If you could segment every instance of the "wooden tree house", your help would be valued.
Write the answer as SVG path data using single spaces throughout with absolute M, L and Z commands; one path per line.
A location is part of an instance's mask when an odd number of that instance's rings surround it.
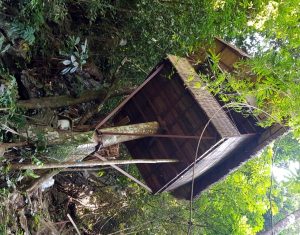
M 170 191 L 177 197 L 189 199 L 191 182 L 193 175 L 193 166 L 196 156 L 194 196 L 197 196 L 200 192 L 225 176 L 259 151 L 272 140 L 280 135 L 285 131 L 283 127 L 275 125 L 266 129 L 257 126 L 255 117 L 250 115 L 246 117 L 241 114 L 227 108 L 222 108 L 222 103 L 207 90 L 199 86 L 200 79 L 197 73 L 201 67 L 201 63 L 193 66 L 193 61 L 205 61 L 205 52 L 201 51 L 188 58 L 182 58 L 170 55 L 155 68 L 144 82 L 136 91 L 117 107 L 114 113 L 113 123 L 118 123 L 126 118 L 130 124 L 146 123 L 155 121 L 159 123 L 158 135 L 129 141 L 124 144 L 133 158 L 151 158 L 155 159 L 164 158 L 178 159 L 178 163 L 152 164 L 139 164 L 138 168 L 145 182 L 151 189 L 155 193 Z M 241 59 L 248 58 L 245 53 L 217 38 L 214 50 L 221 56 L 219 64 L 221 68 L 229 72 L 233 71 L 233 64 Z M 196 154 L 198 143 L 200 136 L 202 137 Z M 106 120 L 112 116 L 111 114 Z

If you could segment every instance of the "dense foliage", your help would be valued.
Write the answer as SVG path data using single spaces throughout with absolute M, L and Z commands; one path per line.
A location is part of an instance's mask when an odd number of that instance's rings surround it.
M 225 179 L 214 185 L 206 191 L 195 201 L 193 222 L 194 226 L 194 234 L 255 234 L 264 228 L 268 229 L 278 221 L 297 209 L 300 194 L 294 190 L 299 187 L 299 180 L 292 177 L 299 177 L 299 166 L 297 172 L 289 176 L 287 181 L 278 180 L 276 171 L 273 173 L 275 178 L 271 178 L 271 168 L 278 167 L 288 163 L 287 159 L 295 160 L 296 157 L 299 160 L 300 153 L 299 144 L 290 134 L 279 140 L 273 145 L 269 147 L 258 157 L 249 161 L 240 168 Z M 121 228 L 128 232 L 137 231 L 143 231 L 143 234 L 152 234 L 155 232 L 158 234 L 187 234 L 189 217 L 189 203 L 185 201 L 178 201 L 166 194 L 159 196 L 150 196 L 141 192 L 132 196 L 131 209 L 126 212 L 131 214 L 128 221 Z M 297 234 L 297 224 L 295 228 L 292 227 L 282 234 Z M 286 172 L 290 172 L 289 167 L 285 167 Z

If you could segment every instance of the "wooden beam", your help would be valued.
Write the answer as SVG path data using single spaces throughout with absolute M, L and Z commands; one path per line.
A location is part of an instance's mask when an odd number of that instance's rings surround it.
M 123 101 L 105 118 L 96 126 L 96 129 L 100 128 L 104 123 L 105 123 L 121 109 L 132 97 L 136 94 L 150 81 L 163 69 L 164 65 L 162 64 L 151 74 L 150 75 L 136 90 Z

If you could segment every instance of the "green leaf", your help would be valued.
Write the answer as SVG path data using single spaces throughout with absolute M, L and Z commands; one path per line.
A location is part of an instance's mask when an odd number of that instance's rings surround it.
M 99 170 L 97 174 L 100 178 L 101 177 L 105 175 L 107 173 L 103 170 Z
M 80 37 L 77 37 L 75 41 L 75 45 L 79 44 L 80 40 Z
M 73 66 L 77 68 L 79 65 L 79 64 L 76 60 L 74 63 L 73 61 Z
M 76 57 L 73 55 L 71 55 L 70 59 L 73 64 L 76 60 Z
M 34 179 L 41 177 L 39 175 L 35 174 L 33 170 L 27 169 L 24 174 L 24 175 L 32 178 L 36 178 Z
M 190 82 L 194 80 L 196 78 L 192 75 L 189 75 L 187 79 L 187 82 Z
M 62 75 L 67 74 L 71 69 L 71 67 L 66 67 L 68 68 L 63 69 L 61 72 Z
M 64 60 L 62 63 L 65 65 L 70 65 L 72 63 L 71 60 Z
M 72 73 L 77 72 L 75 71 L 79 68 L 78 67 L 75 67 L 71 68 L 69 72 Z
M 201 82 L 195 82 L 194 84 L 194 88 L 198 88 L 197 89 L 201 88 Z

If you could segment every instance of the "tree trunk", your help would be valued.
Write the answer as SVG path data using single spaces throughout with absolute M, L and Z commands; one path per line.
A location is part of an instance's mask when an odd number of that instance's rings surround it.
M 258 235 L 276 235 L 280 233 L 283 230 L 294 223 L 298 220 L 300 219 L 300 209 L 297 210 L 290 214 L 286 217 L 278 222 L 270 229 L 266 231 L 260 232 L 259 231 Z
M 82 92 L 81 96 L 77 98 L 72 97 L 67 95 L 61 96 L 45 97 L 29 99 L 30 100 L 21 100 L 17 102 L 17 106 L 24 109 L 30 109 L 51 108 L 56 108 L 60 107 L 73 105 L 77 104 L 91 101 L 97 99 L 103 99 L 106 95 L 107 92 L 104 90 L 100 90 L 98 91 L 86 91 Z
M 31 126 L 27 128 L 26 132 L 20 134 L 24 137 L 27 135 L 31 140 L 36 141 L 38 133 L 44 133 L 44 139 L 46 140 L 46 144 L 53 147 L 62 149 L 62 151 L 57 151 L 54 153 L 58 155 L 62 152 L 67 155 L 63 156 L 47 156 L 48 158 L 57 160 L 62 162 L 67 161 L 79 161 L 83 159 L 90 154 L 95 151 L 97 146 L 102 147 L 106 147 L 117 144 L 136 139 L 142 138 L 154 134 L 158 131 L 159 125 L 157 122 L 149 122 L 145 123 L 135 124 L 124 126 L 106 128 L 98 130 L 99 133 L 104 132 L 112 132 L 116 133 L 118 132 L 122 133 L 124 132 L 132 134 L 137 133 L 143 133 L 145 136 L 137 136 L 131 135 L 127 136 L 121 135 L 98 135 L 95 131 L 83 132 L 59 131 L 52 128 L 46 128 L 42 129 L 34 126 Z
M 103 132 L 104 134 L 102 135 L 98 135 L 98 141 L 101 142 L 102 146 L 105 147 L 124 142 L 140 138 L 147 137 L 147 135 L 149 135 L 156 134 L 160 125 L 156 122 L 148 122 L 146 123 L 134 124 L 130 125 L 100 129 L 99 133 Z M 106 135 L 105 136 L 105 132 L 118 133 L 124 133 L 133 134 L 131 135 Z M 134 135 L 135 133 L 139 135 Z
M 67 143 L 78 143 L 78 145 L 71 148 L 66 157 L 56 156 L 56 160 L 60 160 L 61 163 L 52 163 L 41 166 L 37 166 L 32 164 L 23 165 L 21 164 L 13 165 L 12 169 L 50 169 L 55 168 L 56 170 L 47 173 L 42 177 L 33 183 L 27 190 L 30 194 L 41 185 L 45 181 L 57 174 L 66 167 L 98 166 L 119 164 L 115 162 L 93 162 L 75 163 L 82 160 L 87 156 L 96 150 L 96 146 L 101 142 L 101 146 L 105 147 L 130 140 L 142 138 L 157 132 L 159 125 L 157 122 L 149 122 L 147 123 L 135 124 L 131 125 L 108 128 L 98 130 L 98 132 L 105 131 L 120 132 L 120 133 L 125 131 L 129 133 L 144 133 L 146 136 L 133 136 L 103 135 L 96 135 L 94 131 L 86 132 L 58 132 L 53 129 L 50 131 L 46 131 L 45 137 L 50 145 L 56 145 L 61 144 L 64 149 Z M 175 161 L 171 159 L 166 159 L 152 160 L 146 159 L 145 161 L 139 160 L 133 163 L 145 162 L 143 163 L 171 162 Z M 30 137 L 36 138 L 36 134 Z M 126 164 L 128 163 L 122 162 L 121 164 Z M 27 134 L 31 132 L 28 130 Z M 129 164 L 134 162 L 128 162 Z
M 83 159 L 90 154 L 95 151 L 97 146 L 102 147 L 106 147 L 121 143 L 128 141 L 145 137 L 148 135 L 154 134 L 157 132 L 159 125 L 157 122 L 149 122 L 145 123 L 135 124 L 124 126 L 106 128 L 98 130 L 99 133 L 107 131 L 120 132 L 120 133 L 125 132 L 133 134 L 136 133 L 144 133 L 146 136 L 137 136 L 107 135 L 99 135 L 93 132 L 92 138 L 89 137 L 91 132 L 87 132 L 86 136 L 88 140 L 86 142 L 79 145 L 70 153 L 67 159 L 69 161 L 77 161 Z

